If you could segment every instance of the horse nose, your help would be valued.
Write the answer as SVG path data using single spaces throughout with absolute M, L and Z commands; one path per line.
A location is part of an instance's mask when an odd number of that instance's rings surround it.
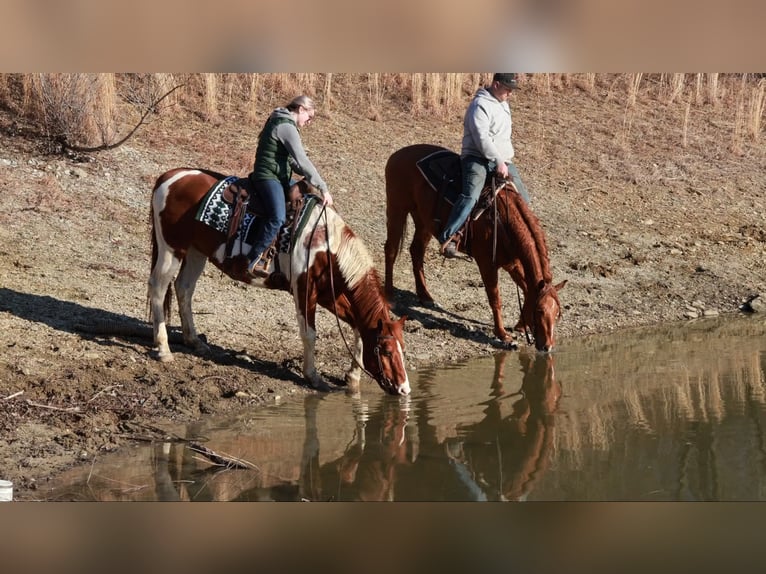
M 411 391 L 409 383 L 409 381 L 406 381 L 405 383 L 398 388 L 398 394 L 401 396 L 405 396 L 409 395 Z

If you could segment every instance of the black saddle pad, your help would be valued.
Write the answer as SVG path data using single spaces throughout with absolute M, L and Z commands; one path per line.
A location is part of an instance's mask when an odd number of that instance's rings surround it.
M 419 160 L 416 165 L 430 186 L 436 191 L 443 194 L 444 198 L 452 205 L 461 191 L 462 181 L 462 170 L 459 154 L 446 149 L 437 151 Z

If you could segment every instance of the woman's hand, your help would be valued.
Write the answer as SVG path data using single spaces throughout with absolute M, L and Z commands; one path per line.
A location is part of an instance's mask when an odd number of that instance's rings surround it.
M 323 205 L 328 206 L 332 206 L 334 202 L 332 197 L 329 191 L 324 191 L 322 194 L 323 201 Z

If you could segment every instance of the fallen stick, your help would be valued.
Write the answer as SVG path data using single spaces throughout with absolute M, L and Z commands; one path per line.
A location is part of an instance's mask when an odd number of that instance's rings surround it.
M 230 468 L 249 469 L 259 470 L 257 466 L 245 460 L 218 453 L 195 442 L 189 442 L 188 447 L 192 450 L 201 454 L 214 463 Z
M 80 407 L 78 406 L 71 407 L 65 408 L 47 405 L 36 403 L 28 399 L 25 402 L 27 405 L 39 408 L 47 409 L 56 411 L 72 413 L 80 413 Z

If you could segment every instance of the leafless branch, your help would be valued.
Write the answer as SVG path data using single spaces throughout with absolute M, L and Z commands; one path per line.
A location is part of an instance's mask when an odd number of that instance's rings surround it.
M 83 147 L 71 144 L 67 140 L 65 135 L 60 135 L 57 140 L 64 150 L 68 150 L 76 152 L 86 153 L 112 150 L 122 145 L 131 138 L 144 123 L 149 114 L 153 112 L 160 102 L 172 94 L 176 90 L 184 86 L 184 84 L 179 84 L 167 92 L 158 99 L 148 105 L 137 125 L 122 139 L 112 144 L 103 144 L 99 146 L 91 147 Z

